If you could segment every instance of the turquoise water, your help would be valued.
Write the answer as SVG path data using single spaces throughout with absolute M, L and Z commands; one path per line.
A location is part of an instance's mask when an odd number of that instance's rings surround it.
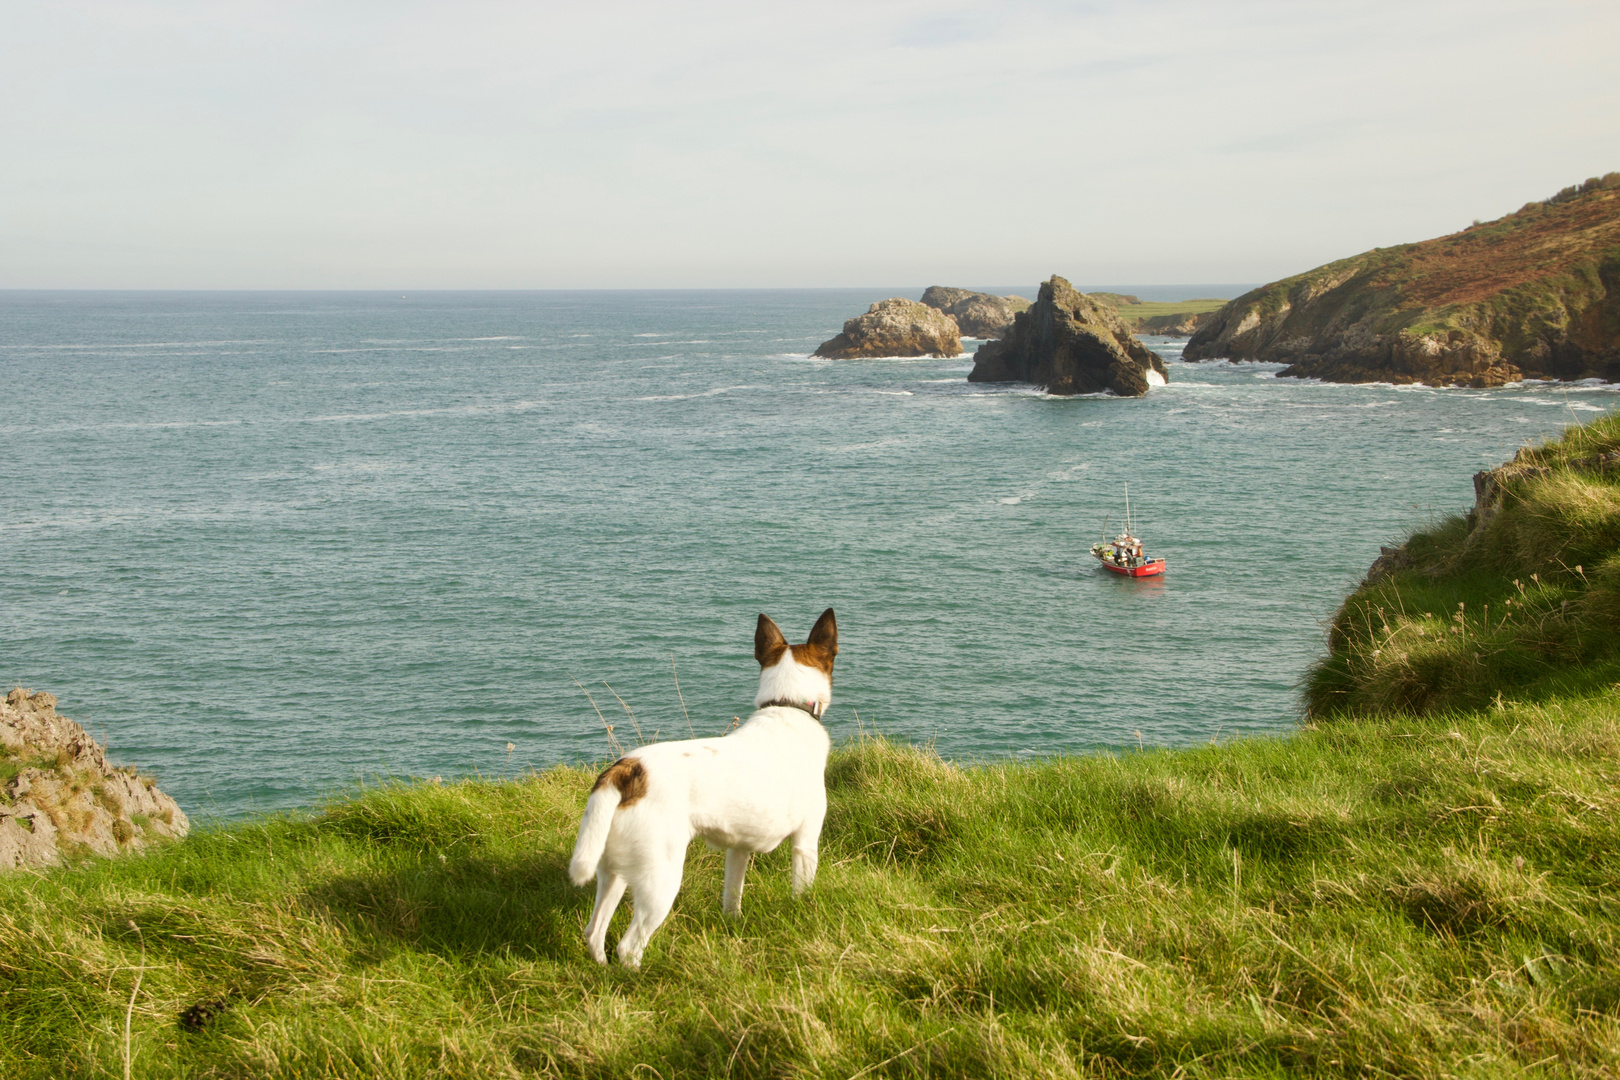
M 693 731 L 714 735 L 748 709 L 757 677 L 750 646 L 756 613 L 768 612 L 798 641 L 824 606 L 837 608 L 842 645 L 829 724 L 836 740 L 864 726 L 966 759 L 1046 754 L 1286 731 L 1297 721 L 1296 689 L 1338 601 L 1378 552 L 1412 526 L 1471 503 L 1471 473 L 1616 404 L 1614 386 L 1431 391 L 1276 380 L 1273 365 L 1169 363 L 1171 383 L 1140 400 L 1047 398 L 1027 388 L 968 385 L 969 359 L 818 362 L 806 354 L 884 290 L 496 294 L 0 294 L 0 478 L 7 502 L 0 528 L 0 678 L 57 693 L 62 710 L 110 741 L 114 757 L 152 769 L 189 812 L 222 816 L 304 803 L 368 775 L 506 774 L 559 761 L 601 760 L 610 750 L 583 683 L 627 745 L 636 734 L 606 682 L 633 710 L 645 737 L 687 734 L 672 658 Z M 1126 480 L 1147 550 L 1169 559 L 1162 581 L 1108 577 L 1085 553 L 1109 514 L 1118 525 Z

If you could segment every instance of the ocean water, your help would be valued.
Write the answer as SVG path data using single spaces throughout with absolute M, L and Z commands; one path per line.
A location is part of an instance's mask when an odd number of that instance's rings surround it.
M 620 742 L 720 733 L 748 710 L 757 680 L 751 632 L 762 610 L 799 641 L 825 606 L 837 609 L 841 646 L 829 725 L 836 740 L 866 729 L 929 743 L 956 760 L 1013 758 L 1286 732 L 1298 722 L 1297 684 L 1323 646 L 1323 625 L 1384 543 L 1472 501 L 1471 473 L 1617 404 L 1615 386 L 1526 386 L 1483 391 L 1331 385 L 1274 378 L 1275 365 L 1177 362 L 1179 341 L 1151 341 L 1169 362 L 1170 384 L 1139 400 L 1050 398 L 1027 387 L 968 385 L 969 358 L 824 362 L 807 354 L 884 290 L 488 294 L 182 294 L 0 293 L 0 491 L 0 679 L 41 689 L 204 819 L 300 805 L 375 776 L 498 775 L 610 755 L 604 718 Z M 1120 521 L 1128 481 L 1139 534 L 1170 566 L 1163 580 L 1123 581 L 1095 567 L 1088 545 Z

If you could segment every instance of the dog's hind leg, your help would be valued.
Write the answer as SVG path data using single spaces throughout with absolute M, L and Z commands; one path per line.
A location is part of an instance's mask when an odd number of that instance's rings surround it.
M 819 816 L 812 821 L 807 821 L 792 837 L 792 887 L 795 895 L 802 894 L 815 880 L 818 864 L 818 843 L 822 820 Z
M 682 861 L 676 861 L 671 864 L 644 869 L 641 875 L 633 885 L 633 917 L 618 945 L 617 952 L 622 963 L 633 970 L 638 970 L 643 952 L 651 936 L 667 917 L 680 888 L 682 875 Z
M 627 886 L 627 879 L 602 866 L 597 873 L 597 893 L 595 905 L 584 934 L 592 957 L 600 964 L 607 964 L 605 941 L 609 924 Z
M 741 848 L 727 849 L 726 858 L 725 878 L 722 902 L 723 914 L 733 916 L 741 915 L 741 904 L 746 872 L 750 862 L 752 853 Z

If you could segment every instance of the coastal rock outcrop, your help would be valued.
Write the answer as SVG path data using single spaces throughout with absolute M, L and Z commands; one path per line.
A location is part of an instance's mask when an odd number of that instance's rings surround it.
M 952 317 L 929 305 L 901 298 L 891 298 L 872 304 L 866 314 L 847 320 L 842 333 L 820 345 L 814 355 L 837 359 L 884 357 L 959 356 L 962 352 L 958 325 Z
M 951 287 L 931 286 L 923 294 L 921 302 L 954 317 L 962 336 L 983 339 L 999 338 L 1009 331 L 1016 313 L 1030 308 L 1030 300 L 1014 295 L 1000 296 Z
M 1158 316 L 1148 316 L 1137 321 L 1133 330 L 1138 334 L 1178 337 L 1189 337 L 1194 334 L 1210 321 L 1215 312 L 1193 313 L 1181 312 Z
M 1432 240 L 1371 251 L 1254 290 L 1227 304 L 1191 336 L 1182 357 L 1187 360 L 1224 358 L 1288 363 L 1280 377 L 1313 377 L 1336 382 L 1384 382 L 1491 387 L 1525 378 L 1620 380 L 1620 173 L 1610 173 L 1494 221 Z
M 1040 287 L 1038 299 L 1027 311 L 1018 314 L 1008 335 L 1000 340 L 987 342 L 978 349 L 969 382 L 1023 381 L 1041 384 L 1049 393 L 1067 395 L 1108 391 L 1121 396 L 1144 395 L 1152 382 L 1164 383 L 1167 374 L 1159 357 L 1136 340 L 1113 306 L 1100 303 L 1074 289 L 1068 281 L 1055 275 Z
M 0 704 L 0 870 L 55 865 L 76 854 L 113 855 L 185 837 L 190 823 L 176 803 L 132 767 L 109 765 L 103 748 L 79 724 L 55 712 L 55 697 L 15 687 Z

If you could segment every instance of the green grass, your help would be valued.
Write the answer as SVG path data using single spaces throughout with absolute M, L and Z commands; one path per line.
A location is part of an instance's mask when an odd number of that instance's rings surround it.
M 739 922 L 720 916 L 721 857 L 695 845 L 674 915 L 653 939 L 640 975 L 591 963 L 579 938 L 592 895 L 567 885 L 564 869 L 591 773 L 561 768 L 513 782 L 390 785 L 335 803 L 313 819 L 273 818 L 208 830 L 151 855 L 0 878 L 0 1066 L 7 1077 L 122 1076 L 128 1010 L 132 1076 L 661 1076 L 1285 1076 L 1605 1075 L 1620 1053 L 1620 798 L 1620 697 L 1608 689 L 1583 698 L 1458 714 L 1319 725 L 1290 737 L 1199 748 L 957 768 L 922 750 L 869 739 L 834 752 L 821 876 L 805 902 L 790 897 L 785 851 L 757 860 Z
M 1329 630 L 1330 653 L 1312 671 L 1306 686 L 1307 709 L 1316 716 L 1481 707 L 1503 694 L 1525 700 L 1547 700 L 1571 693 L 1585 693 L 1620 680 L 1620 464 L 1601 461 L 1604 455 L 1620 453 L 1620 414 L 1572 428 L 1556 443 L 1523 451 L 1497 474 L 1503 496 L 1485 517 L 1451 517 L 1410 537 L 1405 545 L 1412 566 L 1356 591 L 1345 602 Z
M 866 737 L 833 753 L 820 877 L 805 901 L 791 898 L 786 850 L 756 860 L 740 920 L 720 916 L 721 856 L 695 845 L 675 912 L 650 944 L 641 974 L 590 963 L 580 937 L 593 895 L 568 885 L 565 868 L 592 771 L 560 768 L 508 782 L 392 783 L 336 800 L 318 812 L 210 828 L 151 854 L 0 877 L 0 1075 L 11 1077 L 1148 1077 L 1613 1077 L 1620 1052 L 1620 482 L 1592 460 L 1620 450 L 1620 415 L 1523 452 L 1497 475 L 1506 496 L 1487 518 L 1449 520 L 1410 538 L 1411 567 L 1347 599 L 1306 695 L 1316 719 L 1289 736 L 1204 747 L 957 767 L 924 750 Z
M 1148 302 L 1139 301 L 1133 304 L 1122 304 L 1116 301 L 1121 298 L 1119 294 L 1101 293 L 1086 294 L 1094 299 L 1108 303 L 1113 306 L 1127 323 L 1134 326 L 1147 319 L 1161 316 L 1199 314 L 1220 310 L 1229 301 L 1219 299 L 1199 298 L 1178 301 Z

